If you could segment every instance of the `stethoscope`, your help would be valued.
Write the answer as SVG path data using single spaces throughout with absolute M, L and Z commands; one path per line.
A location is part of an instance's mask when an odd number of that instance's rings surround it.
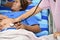
M 28 16 L 31 17 L 35 13 L 40 3 L 41 3 L 41 0 L 40 1 L 37 6 L 33 13 L 32 13 L 32 15 Z M 12 23 L 10 24 L 10 26 L 14 26 L 15 24 L 19 22 L 16 22 L 14 24 Z M 21 21 L 19 21 L 20 23 Z M 22 20 L 23 21 L 23 20 Z
M 16 28 L 14 28 L 14 25 L 22 21 L 15 22 L 15 23 L 10 23 L 9 27 L 10 26 L 10 28 L 5 28 L 5 29 L 1 30 L 0 31 L 10 30 L 9 29 L 16 29 Z M 41 3 L 41 0 L 40 1 L 37 6 L 33 13 L 32 13 L 32 15 L 29 16 L 28 18 L 31 17 L 36 11 L 39 5 Z M 23 21 L 23 20 L 22 20 Z

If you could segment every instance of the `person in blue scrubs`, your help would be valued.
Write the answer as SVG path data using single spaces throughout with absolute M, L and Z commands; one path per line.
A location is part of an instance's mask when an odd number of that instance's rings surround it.
M 9 22 L 12 22 L 11 18 L 17 19 L 15 18 L 17 18 L 26 12 L 24 11 L 18 11 L 21 10 L 25 10 L 25 9 L 28 5 L 27 3 L 25 7 L 25 4 L 22 5 L 22 3 L 21 4 L 22 0 L 15 0 L 11 8 L 13 11 L 14 12 L 4 12 L 1 14 L 9 17 L 1 21 L 3 22 L 0 23 L 1 25 L 7 27 L 5 26 L 9 24 Z M 23 26 L 25 29 L 31 31 L 35 33 L 40 32 L 40 29 L 38 21 L 33 15 L 32 17 L 30 17 L 26 19 L 22 20 L 21 24 L 23 24 Z M 24 4 L 24 2 L 25 1 L 27 1 L 25 0 L 23 1 Z M 20 24 L 21 27 L 20 28 L 22 27 Z M 24 6 L 23 7 L 23 5 L 24 5 Z M 7 20 L 8 20 L 8 21 L 7 22 Z M 14 21 L 14 20 L 13 19 L 13 21 Z M 16 26 L 16 28 L 17 28 L 17 27 Z

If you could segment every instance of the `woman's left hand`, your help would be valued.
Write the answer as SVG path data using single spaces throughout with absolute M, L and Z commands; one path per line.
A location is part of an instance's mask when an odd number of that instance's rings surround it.
M 3 28 L 11 26 L 9 25 L 14 22 L 14 19 L 6 18 L 8 19 L 3 19 L 1 23 L 0 21 L 0 25 L 4 27 Z
M 17 23 L 13 26 L 17 29 L 25 29 L 27 27 L 23 24 L 21 23 Z

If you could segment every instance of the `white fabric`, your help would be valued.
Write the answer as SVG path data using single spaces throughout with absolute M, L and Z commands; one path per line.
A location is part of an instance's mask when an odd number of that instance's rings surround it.
M 53 34 L 46 36 L 38 37 L 40 38 L 36 37 L 32 32 L 22 29 L 18 29 L 20 30 L 9 30 L 1 32 L 0 33 L 0 40 L 55 40 L 53 36 Z
M 1 32 L 0 33 L 0 40 L 36 40 L 37 39 L 33 33 L 25 30 L 23 29 L 19 29 L 21 30 L 9 30 Z

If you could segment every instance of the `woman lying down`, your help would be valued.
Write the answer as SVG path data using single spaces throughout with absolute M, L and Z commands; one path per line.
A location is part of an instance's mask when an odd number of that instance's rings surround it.
M 2 30 L 2 32 L 0 32 L 0 40 L 60 40 L 57 38 L 57 36 L 60 36 L 60 32 L 56 32 L 57 33 L 51 34 L 46 36 L 43 36 L 38 38 L 38 37 L 36 37 L 33 32 L 27 30 L 25 30 L 25 27 L 24 27 L 25 25 L 21 24 L 21 23 L 15 23 L 15 25 L 12 24 L 10 23 L 14 23 L 16 21 L 15 19 L 11 19 L 2 15 L 0 16 L 0 30 Z M 8 30 L 9 28 L 11 28 L 10 30 Z M 12 28 L 15 30 L 12 30 Z M 3 31 L 3 28 L 5 31 Z M 7 29 L 8 28 L 8 29 Z M 14 29 L 15 28 L 15 29 Z

